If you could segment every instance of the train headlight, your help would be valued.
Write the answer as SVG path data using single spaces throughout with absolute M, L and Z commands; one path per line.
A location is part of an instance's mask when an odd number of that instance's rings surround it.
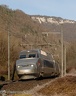
M 33 63 L 32 65 L 31 63 L 31 67 L 34 67 Z
M 17 67 L 20 68 L 19 64 Z

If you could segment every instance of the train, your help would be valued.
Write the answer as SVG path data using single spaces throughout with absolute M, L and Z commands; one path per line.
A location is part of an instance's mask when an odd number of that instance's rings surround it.
M 56 63 L 53 57 L 53 55 L 46 52 L 40 49 L 34 49 L 30 50 L 25 50 L 21 51 L 19 55 L 19 59 L 17 60 L 16 61 L 16 67 L 15 65 L 16 69 L 16 72 L 19 78 L 22 79 L 34 79 L 42 77 L 58 76 L 60 75 L 60 68 L 58 63 Z

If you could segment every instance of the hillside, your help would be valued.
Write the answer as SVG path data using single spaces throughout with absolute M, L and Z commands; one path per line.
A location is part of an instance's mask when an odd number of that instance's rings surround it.
M 20 50 L 21 50 L 25 49 L 24 50 L 32 48 L 41 48 L 41 46 L 37 44 L 41 44 L 46 43 L 47 45 L 48 40 L 51 40 L 52 40 L 52 42 L 54 42 L 56 41 L 56 39 L 53 41 L 52 39 L 50 39 L 50 37 L 46 39 L 46 37 L 42 37 L 41 32 L 45 31 L 43 26 L 42 26 L 38 23 L 32 20 L 30 16 L 24 13 L 20 10 L 14 10 L 10 9 L 5 5 L 1 5 L 0 8 L 0 68 L 1 66 L 0 74 L 7 74 L 7 66 L 6 66 L 8 63 L 8 32 L 9 34 L 10 40 L 9 44 L 10 42 L 10 61 L 11 71 L 13 66 L 13 65 L 18 57 Z M 45 50 L 48 51 L 46 46 L 43 46 L 42 50 L 43 49 Z
M 51 34 L 47 36 L 41 33 L 43 32 L 47 32 L 51 31 L 54 32 L 60 32 L 61 30 L 61 24 L 59 24 L 55 23 L 60 21 L 60 22 L 65 21 L 63 22 L 63 26 L 64 38 L 64 43 L 66 44 L 67 54 L 67 65 L 70 67 L 76 67 L 76 63 L 75 65 L 76 59 L 76 44 L 74 43 L 76 39 L 76 22 L 71 20 L 65 20 L 61 18 L 55 17 L 47 17 L 46 15 L 46 19 L 43 19 L 46 20 L 47 18 L 47 22 L 49 18 L 52 18 L 53 20 L 51 23 L 51 21 L 44 23 L 46 22 L 42 22 L 44 20 L 42 19 L 39 18 L 45 18 L 42 16 L 37 17 L 40 19 L 35 20 L 37 16 L 31 16 L 27 14 L 26 14 L 20 10 L 14 10 L 10 9 L 5 5 L 1 5 L 0 8 L 0 68 L 1 66 L 0 74 L 7 74 L 7 66 L 6 66 L 8 63 L 8 34 L 9 32 L 10 42 L 10 61 L 11 71 L 13 67 L 13 65 L 18 57 L 20 51 L 22 50 L 40 48 L 45 51 L 50 53 L 53 54 L 54 57 L 56 61 L 60 64 L 61 60 L 61 35 Z M 70 41 L 74 42 L 72 43 L 68 42 Z M 43 20 L 41 21 L 39 22 L 38 20 Z M 54 23 L 52 23 L 53 21 Z M 32 19 L 33 18 L 35 19 Z
M 64 35 L 64 39 L 67 41 L 76 40 L 76 21 L 72 20 L 64 19 L 60 17 L 48 16 L 41 16 L 37 15 L 33 15 L 31 16 L 32 20 L 35 20 L 33 21 L 37 22 L 42 25 L 45 26 L 46 31 L 55 32 L 61 32 L 61 28 L 62 28 Z
M 6 6 L 0 6 L 0 22 L 1 20 L 0 24 L 1 22 L 0 27 L 0 31 L 2 32 L 3 31 L 7 32 L 8 30 L 6 29 L 9 29 L 11 33 L 12 34 L 18 37 L 21 37 L 23 33 L 24 34 L 25 34 L 29 32 L 34 33 L 42 31 L 41 30 L 41 26 L 40 28 L 41 25 L 34 22 L 32 20 L 29 15 L 28 15 L 24 13 L 20 10 L 16 10 L 8 9 L 8 7 Z

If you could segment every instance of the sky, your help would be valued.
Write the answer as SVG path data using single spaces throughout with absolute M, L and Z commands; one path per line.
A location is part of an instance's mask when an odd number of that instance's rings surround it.
M 49 16 L 53 16 L 60 17 L 66 19 L 75 20 L 76 22 L 76 0 L 0 0 L 0 5 L 6 5 L 11 9 L 16 10 L 17 9 L 21 10 L 25 13 L 29 15 L 38 15 Z

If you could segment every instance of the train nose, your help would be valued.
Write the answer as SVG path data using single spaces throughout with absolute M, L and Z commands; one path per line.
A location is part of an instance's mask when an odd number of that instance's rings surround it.
M 36 68 L 36 63 L 34 62 L 23 62 L 25 63 L 21 63 L 16 65 L 16 69 L 18 73 L 27 73 L 34 72 L 34 71 Z

